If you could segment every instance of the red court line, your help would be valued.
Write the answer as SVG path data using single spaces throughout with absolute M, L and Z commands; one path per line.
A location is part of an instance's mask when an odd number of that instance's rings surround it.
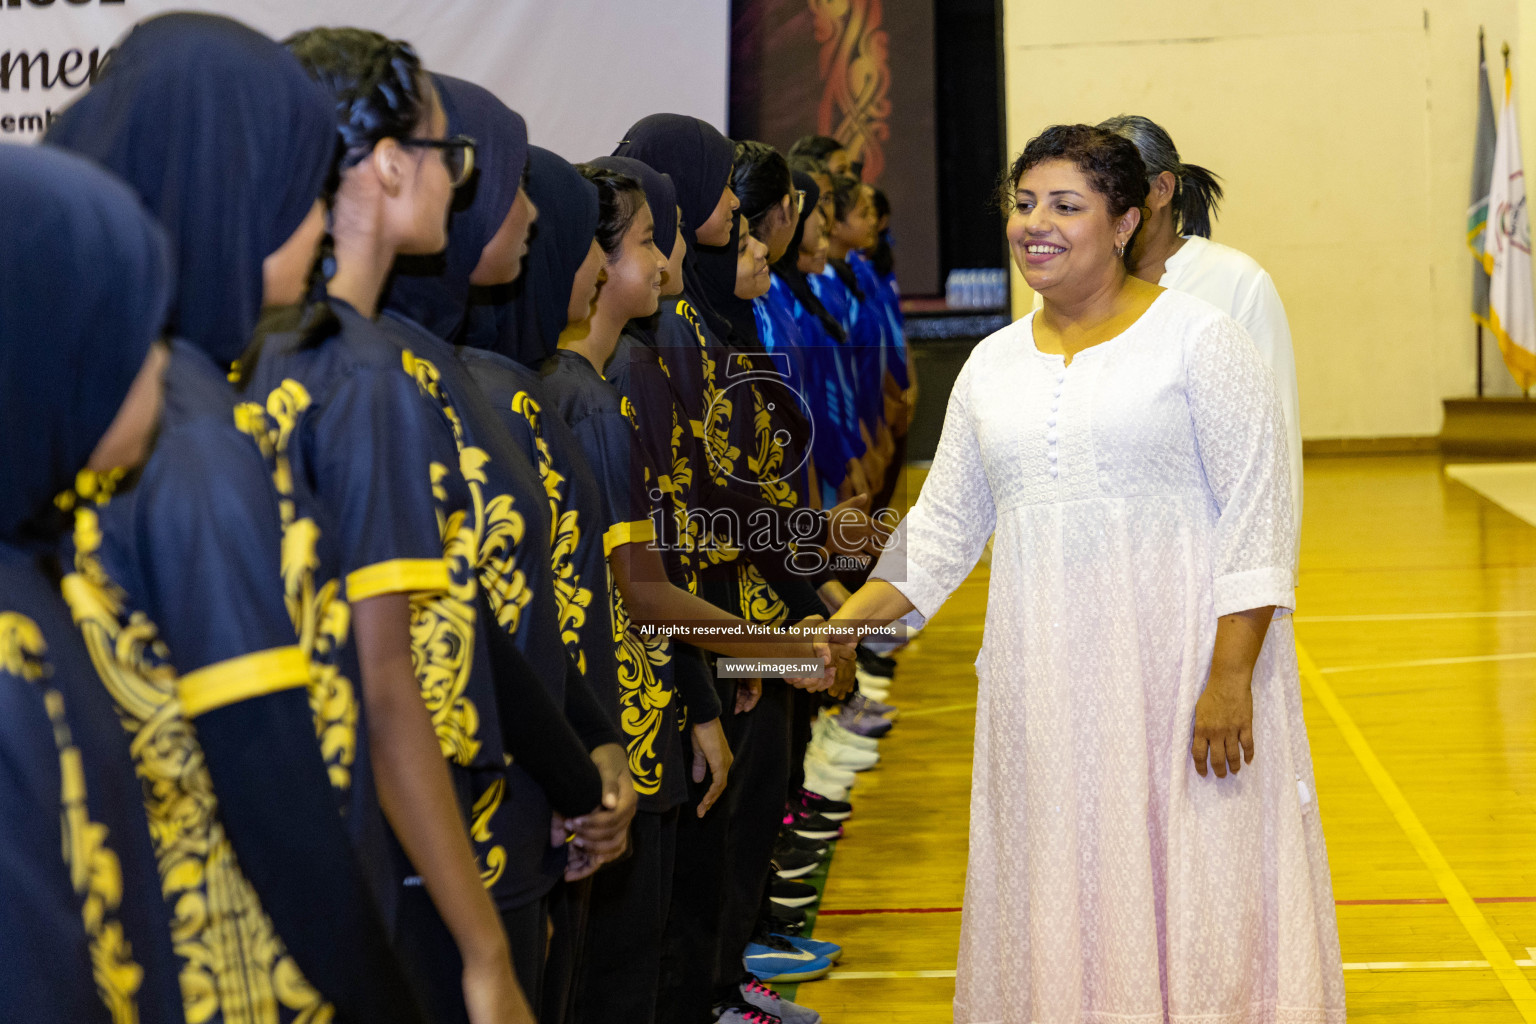
M 960 913 L 961 907 L 934 907 L 930 908 L 888 908 L 832 909 L 818 910 L 818 916 L 860 916 L 883 915 L 937 914 Z M 1347 899 L 1334 901 L 1339 906 L 1437 905 L 1444 905 L 1449 902 L 1443 897 L 1427 898 Z M 1536 896 L 1474 897 L 1474 902 L 1480 904 L 1525 903 L 1536 903 Z

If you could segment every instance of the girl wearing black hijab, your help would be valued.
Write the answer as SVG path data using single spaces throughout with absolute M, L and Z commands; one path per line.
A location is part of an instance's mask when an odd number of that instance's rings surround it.
M 170 912 L 164 901 L 127 738 L 63 601 L 52 553 L 69 520 L 58 517 L 51 500 L 71 485 L 78 470 L 124 471 L 144 462 L 158 417 L 167 349 L 157 341 L 169 310 L 173 279 L 165 237 L 126 187 L 94 166 L 45 146 L 2 145 L 0 154 L 0 332 L 0 506 L 0 838 L 0 901 L 13 925 L 0 930 L 0 1018 L 10 1021 L 104 1024 L 183 1019 L 178 960 L 172 950 Z
M 244 346 L 262 306 L 301 298 L 322 222 L 318 200 L 332 145 L 327 99 L 278 44 L 226 18 L 171 14 L 144 23 L 127 37 L 98 83 L 51 127 L 47 141 L 80 151 L 122 174 L 171 237 L 182 272 L 169 319 L 177 334 L 167 371 L 165 412 L 154 451 L 138 475 L 83 473 L 59 504 L 74 511 L 73 534 L 61 553 L 63 591 L 131 741 L 167 898 L 181 921 L 174 939 L 189 1009 L 200 1015 L 282 1020 L 301 1013 L 419 1021 L 351 844 L 314 734 L 309 657 L 296 636 L 283 591 L 282 516 L 264 459 L 238 425 L 225 371 Z M 337 959 L 336 948 L 355 950 L 355 958 Z
M 491 461 L 480 470 L 502 489 L 496 499 L 522 518 L 519 536 L 490 536 L 483 559 L 486 592 L 504 580 L 525 590 L 517 617 L 495 616 L 485 607 L 483 620 L 504 627 L 488 633 L 499 700 L 519 713 L 506 721 L 508 751 L 519 766 L 509 774 L 522 789 L 508 793 L 511 801 L 537 807 L 543 797 L 530 782 L 555 796 L 563 827 L 576 837 L 545 856 L 539 875 L 521 884 L 536 895 L 510 907 L 533 905 L 541 921 L 546 900 L 564 944 L 580 914 L 568 912 L 571 894 L 558 880 L 577 881 L 622 851 L 636 802 L 616 721 L 618 683 L 608 616 L 600 531 L 593 517 L 559 516 L 556 506 L 565 482 L 544 457 L 544 473 L 534 467 L 539 453 L 519 440 L 529 432 L 526 420 L 498 410 L 447 340 L 461 331 L 471 284 L 506 285 L 518 276 L 535 207 L 521 185 L 528 154 L 525 122 L 490 93 L 467 81 L 435 76 L 451 132 L 476 138 L 477 173 L 464 189 L 450 220 L 448 248 L 432 260 L 397 260 L 381 324 L 421 366 L 432 366 L 442 401 L 456 412 L 460 452 L 484 453 Z M 572 807 L 560 798 L 569 778 L 581 776 L 584 766 L 567 764 L 567 757 L 588 758 L 604 783 L 601 803 Z M 541 1000 L 546 1020 L 562 1016 L 567 957 L 552 954 Z M 548 815 L 541 822 L 529 817 L 529 838 L 547 849 Z M 555 721 L 540 721 L 533 712 L 541 699 L 556 711 Z M 597 548 L 597 571 L 577 558 Z M 574 727 L 580 743 L 551 742 Z

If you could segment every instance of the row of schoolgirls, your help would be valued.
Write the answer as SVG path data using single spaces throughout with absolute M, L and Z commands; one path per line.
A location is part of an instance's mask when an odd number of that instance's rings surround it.
M 848 173 L 848 153 L 815 136 L 785 155 L 678 114 L 642 118 L 609 155 L 576 166 L 529 142 L 524 120 L 483 88 L 424 67 L 410 45 L 362 29 L 309 29 L 279 43 L 225 17 L 173 13 L 140 23 L 38 147 L 0 146 L 0 1020 L 124 1024 L 490 1024 L 637 1021 L 813 1024 L 820 1017 L 762 983 L 823 976 L 842 951 L 802 934 L 814 872 L 849 816 L 852 773 L 872 767 L 896 711 L 883 700 L 895 663 L 825 626 L 883 536 L 872 510 L 892 500 L 914 397 L 878 194 Z M 800 661 L 789 679 L 731 679 L 716 671 L 718 656 Z

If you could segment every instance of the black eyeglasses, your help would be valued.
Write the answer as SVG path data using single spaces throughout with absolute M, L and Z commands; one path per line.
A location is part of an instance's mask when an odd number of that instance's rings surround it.
M 446 139 L 405 138 L 397 140 L 401 146 L 417 148 L 430 148 L 439 150 L 449 174 L 452 187 L 456 188 L 461 186 L 468 180 L 474 169 L 476 144 L 473 138 L 463 135 L 459 135 Z

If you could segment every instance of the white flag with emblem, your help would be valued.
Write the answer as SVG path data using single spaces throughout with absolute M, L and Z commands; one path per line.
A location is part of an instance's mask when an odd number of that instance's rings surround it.
M 1488 199 L 1488 211 L 1484 242 L 1484 256 L 1490 260 L 1489 325 L 1500 345 L 1507 368 L 1523 390 L 1536 384 L 1536 293 L 1533 289 L 1533 271 L 1525 189 L 1511 77 L 1506 68 L 1505 99 L 1499 122 Z

